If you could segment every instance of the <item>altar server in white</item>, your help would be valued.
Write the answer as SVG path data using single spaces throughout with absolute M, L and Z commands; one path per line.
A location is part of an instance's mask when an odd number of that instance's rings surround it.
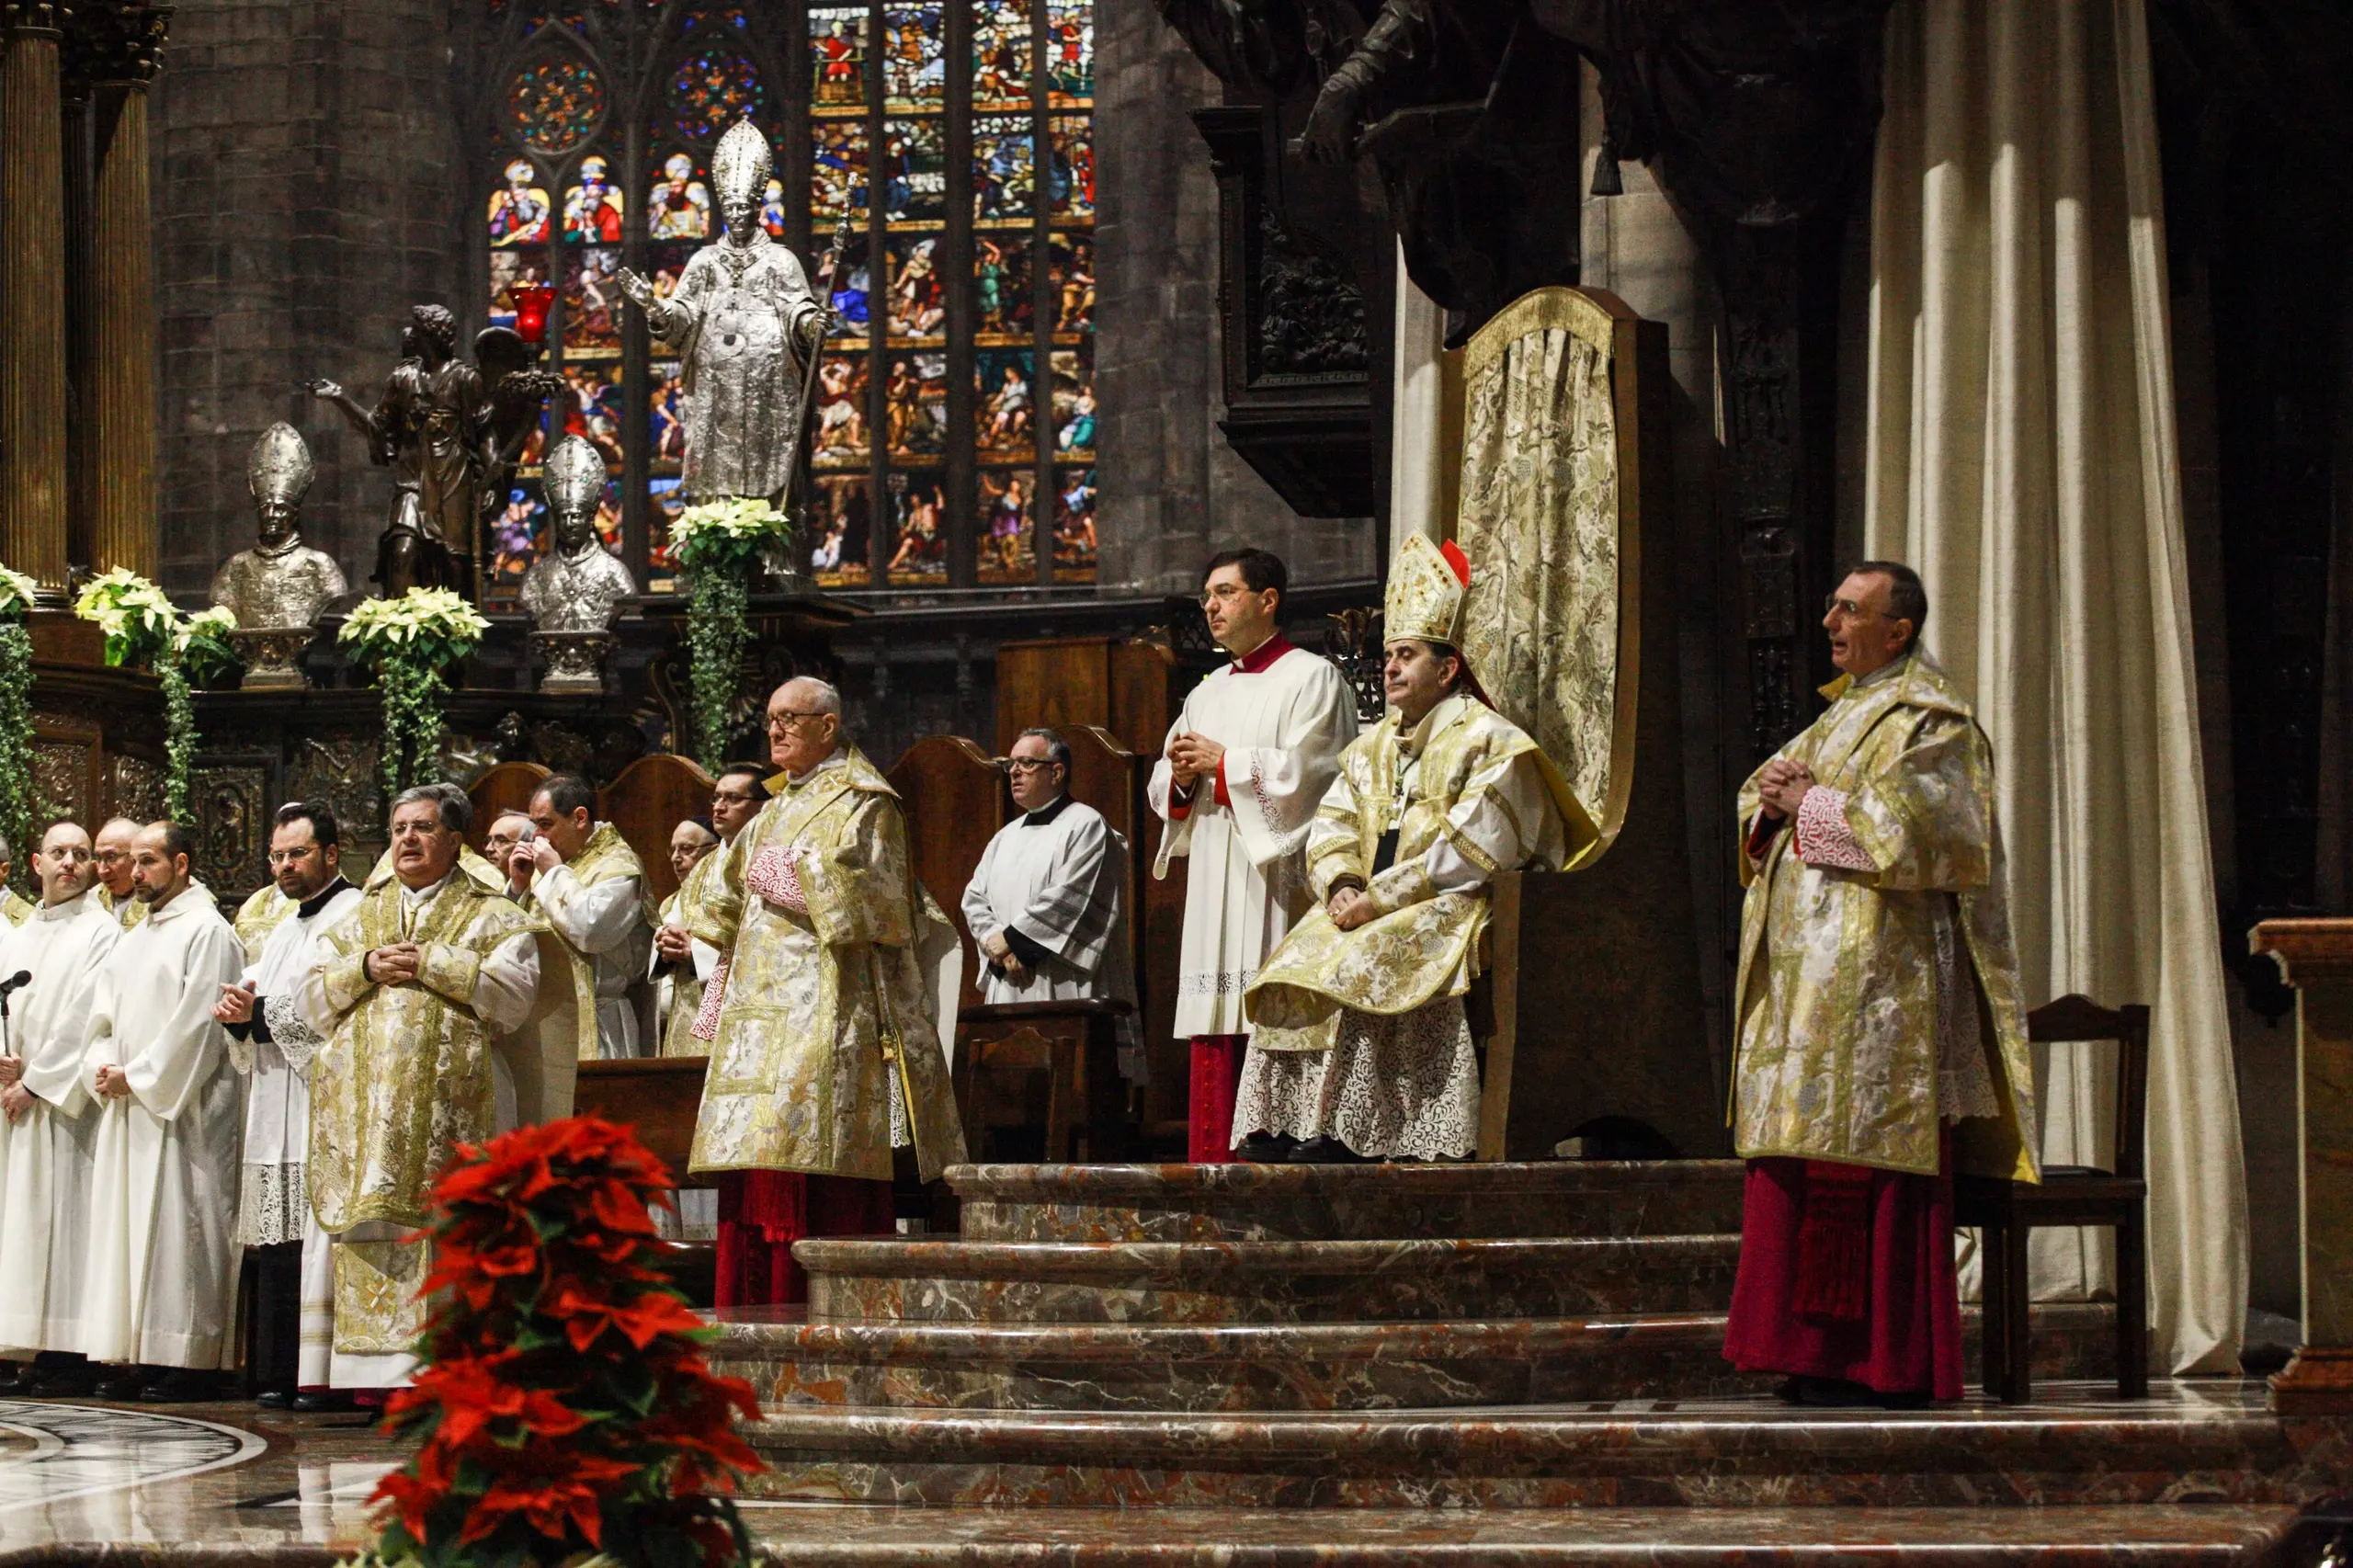
M 1288 574 L 1279 557 L 1246 548 L 1216 555 L 1206 567 L 1202 604 L 1211 635 L 1233 658 L 1196 686 L 1173 725 L 1149 785 L 1149 803 L 1166 823 L 1153 874 L 1163 879 L 1173 858 L 1189 858 L 1174 1032 L 1192 1041 L 1188 1158 L 1195 1163 L 1223 1162 L 1230 1156 L 1233 1104 L 1248 1035 L 1242 994 L 1309 902 L 1302 853 L 1317 809 L 1358 728 L 1354 693 L 1336 666 L 1291 644 L 1276 627 Z
M 1134 1000 L 1124 902 L 1127 843 L 1097 811 L 1068 795 L 1071 748 L 1054 731 L 1028 729 L 1016 741 L 1006 763 L 1014 802 L 1022 812 L 992 837 L 962 897 L 964 919 L 985 964 L 982 983 L 983 1001 L 992 1004 L 1077 999 Z M 1122 1072 L 1134 1078 L 1141 1070 L 1132 1050 L 1122 1050 Z
M 89 1210 L 80 1347 L 94 1360 L 125 1369 L 98 1391 L 103 1397 L 168 1401 L 214 1396 L 222 1386 L 216 1371 L 234 1363 L 234 1293 L 241 1259 L 233 1243 L 245 1084 L 228 1052 L 225 1031 L 211 1011 L 222 986 L 245 967 L 243 947 L 209 892 L 189 878 L 193 835 L 177 824 L 159 821 L 140 831 L 133 846 L 133 895 L 150 913 L 120 937 L 98 971 L 84 1062 L 85 1082 L 100 1105 Z
M 0 1059 L 0 1145 L 5 1145 L 5 1202 L 0 1202 L 0 1345 L 39 1351 L 35 1392 L 51 1395 L 88 1394 L 95 1379 L 78 1353 L 78 1316 L 87 1231 L 82 1221 L 87 1206 L 98 1116 L 85 1085 L 82 1065 L 97 971 L 121 931 L 97 892 L 90 836 L 78 824 L 60 823 L 49 828 L 32 859 L 43 900 L 28 919 L 0 940 L 0 975 L 29 971 L 32 980 L 10 1000 L 9 1055 Z
M 253 1257 L 254 1284 L 249 1309 L 249 1372 L 263 1408 L 296 1408 L 301 1386 L 325 1389 L 331 1319 L 317 1325 L 314 1376 L 301 1375 L 301 1251 L 308 1230 L 315 1230 L 303 1176 L 310 1121 L 309 1074 L 322 1040 L 302 1014 L 296 994 L 316 937 L 353 909 L 362 895 L 341 873 L 339 824 L 327 802 L 297 801 L 281 805 L 274 818 L 268 861 L 279 899 L 277 922 L 264 935 L 257 956 L 234 983 L 223 986 L 213 1012 L 230 1029 L 232 1055 L 250 1073 L 236 1240 Z

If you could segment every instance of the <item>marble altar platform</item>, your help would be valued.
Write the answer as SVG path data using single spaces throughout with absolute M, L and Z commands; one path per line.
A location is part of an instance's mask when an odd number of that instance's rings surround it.
M 2146 1402 L 2115 1399 L 2108 1308 L 2053 1305 L 2037 1314 L 2037 1401 L 1898 1412 L 1792 1410 L 1715 1357 L 1737 1244 L 1737 1165 L 1557 1164 L 1445 1167 L 959 1167 L 960 1235 L 801 1243 L 810 1308 L 729 1314 L 715 1326 L 714 1360 L 756 1386 L 764 1413 L 748 1433 L 770 1467 L 751 1483 L 745 1516 L 765 1558 L 779 1564 L 1490 1565 L 1782 1562 L 2314 1564 L 2342 1527 L 2353 1436 L 2339 1419 L 2275 1416 L 2256 1380 L 2161 1381 Z M 364 1537 L 367 1491 L 401 1455 L 360 1417 L 275 1415 L 246 1405 L 137 1409 L 0 1401 L 0 1568 L 21 1562 L 327 1563 Z

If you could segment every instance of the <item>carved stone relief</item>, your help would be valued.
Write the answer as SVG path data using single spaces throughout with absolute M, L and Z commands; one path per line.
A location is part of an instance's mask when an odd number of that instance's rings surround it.
M 164 814 L 164 770 L 161 766 L 140 757 L 118 754 L 108 759 L 104 806 L 98 815 L 104 818 L 120 816 L 144 823 L 158 821 Z
M 197 829 L 195 872 L 225 903 L 239 901 L 260 886 L 265 876 L 269 814 L 267 758 L 247 760 L 195 768 L 190 789 L 190 804 Z

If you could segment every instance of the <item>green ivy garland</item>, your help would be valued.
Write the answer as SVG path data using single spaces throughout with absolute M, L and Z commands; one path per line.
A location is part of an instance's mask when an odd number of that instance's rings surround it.
M 692 572 L 688 626 L 695 734 L 694 754 L 705 769 L 715 775 L 723 765 L 741 659 L 749 640 L 747 569 L 744 562 L 710 563 Z
M 239 661 L 225 634 L 236 626 L 233 613 L 222 606 L 184 616 L 154 584 L 125 568 L 116 568 L 91 582 L 75 600 L 75 614 L 98 625 L 105 635 L 104 659 L 110 667 L 144 663 L 156 675 L 165 699 L 165 812 L 169 820 L 187 823 L 193 761 L 199 744 L 190 681 L 206 681 L 237 666 Z
M 388 801 L 414 784 L 438 777 L 438 752 L 442 722 L 441 699 L 448 689 L 443 672 L 470 655 L 489 625 L 460 596 L 445 589 L 413 588 L 398 599 L 368 598 L 351 611 L 338 637 L 349 659 L 374 674 L 382 703 L 385 733 L 381 751 L 381 774 Z
M 35 588 L 30 579 L 0 566 L 0 830 L 24 857 L 40 807 L 33 765 L 31 701 L 32 646 L 26 620 Z
M 789 517 L 761 498 L 734 498 L 689 506 L 671 526 L 669 540 L 673 557 L 690 575 L 688 634 L 695 734 L 691 737 L 698 762 L 713 774 L 723 765 L 742 655 L 752 636 L 748 619 L 748 578 L 752 562 L 776 540 L 790 538 Z

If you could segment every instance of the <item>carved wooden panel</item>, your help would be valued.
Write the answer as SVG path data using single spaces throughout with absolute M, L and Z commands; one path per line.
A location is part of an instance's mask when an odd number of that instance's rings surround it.
M 965 946 L 964 1005 L 977 1005 L 979 965 L 961 913 L 961 898 L 990 838 L 1007 818 L 1009 799 L 1003 776 L 987 755 L 962 737 L 935 736 L 915 743 L 887 775 L 905 807 L 910 850 L 916 876 L 955 923 Z
M 363 874 L 385 848 L 379 741 L 375 732 L 334 731 L 302 736 L 293 742 L 289 799 L 324 800 L 337 818 L 345 848 L 344 860 Z
M 231 908 L 267 880 L 267 857 L 272 803 L 268 796 L 272 756 L 251 756 L 239 758 L 216 758 L 192 772 L 188 805 L 198 841 L 193 858 L 195 873 Z
M 108 758 L 101 816 L 108 817 L 122 816 L 143 823 L 158 821 L 164 814 L 164 768 L 158 764 L 138 756 L 118 754 Z
M 662 753 L 632 763 L 598 794 L 598 817 L 614 824 L 644 864 L 648 891 L 657 903 L 675 892 L 678 882 L 668 859 L 669 836 L 680 821 L 708 814 L 714 779 L 690 758 Z

